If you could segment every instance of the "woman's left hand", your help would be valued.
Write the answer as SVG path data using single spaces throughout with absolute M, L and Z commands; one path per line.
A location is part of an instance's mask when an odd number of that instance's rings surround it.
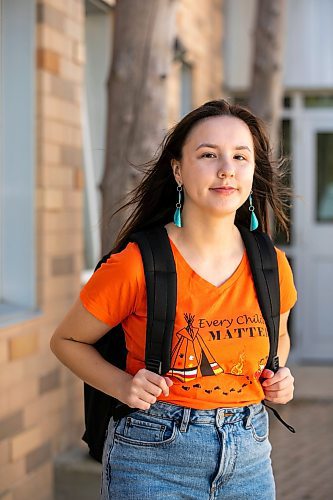
M 261 376 L 265 379 L 262 383 L 263 391 L 264 389 L 265 399 L 274 403 L 281 404 L 285 404 L 293 399 L 294 387 L 294 379 L 288 367 L 280 367 L 276 373 L 268 369 L 264 369 Z

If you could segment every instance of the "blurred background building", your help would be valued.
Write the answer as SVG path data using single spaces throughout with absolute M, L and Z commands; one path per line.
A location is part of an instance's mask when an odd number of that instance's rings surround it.
M 292 359 L 298 361 L 333 361 L 333 339 L 330 315 L 333 287 L 333 96 L 333 59 L 331 49 L 333 42 L 333 34 L 328 25 L 333 15 L 333 2 L 329 0 L 288 0 L 286 4 L 283 73 L 284 96 L 282 114 L 282 133 L 284 141 L 284 152 L 291 157 L 291 183 L 297 197 L 291 210 L 291 239 L 288 245 L 281 239 L 277 241 L 287 254 L 292 264 L 299 295 L 297 306 L 292 316 L 291 332 L 293 344 Z M 225 95 L 234 97 L 236 101 L 245 102 L 250 83 L 253 48 L 252 39 L 255 27 L 255 0 L 225 0 L 224 18 L 225 22 L 224 43 L 224 83 Z
M 114 25 L 114 0 L 0 0 L 1 30 L 0 105 L 1 109 L 0 146 L 0 500 L 49 500 L 53 498 L 55 459 L 63 452 L 79 445 L 83 429 L 82 383 L 61 366 L 49 349 L 50 336 L 77 296 L 81 285 L 87 279 L 101 254 L 101 202 L 100 185 L 103 171 L 106 133 L 107 81 L 112 56 Z M 333 339 L 330 315 L 333 275 L 333 60 L 331 52 L 333 34 L 329 24 L 333 16 L 333 3 L 329 0 L 287 0 L 284 58 L 284 105 L 282 113 L 284 149 L 292 158 L 291 182 L 298 196 L 291 210 L 291 240 L 289 244 L 277 235 L 278 244 L 285 250 L 293 265 L 299 300 L 291 319 L 292 347 L 291 358 L 294 363 L 333 363 Z M 171 126 L 191 109 L 210 99 L 226 97 L 236 102 L 246 102 L 249 84 L 256 0 L 177 0 L 171 69 L 167 83 L 167 126 Z M 68 498 L 81 500 L 84 496 L 72 492 Z

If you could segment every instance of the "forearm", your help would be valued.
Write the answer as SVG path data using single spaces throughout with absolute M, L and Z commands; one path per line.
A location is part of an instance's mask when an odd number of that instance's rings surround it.
M 133 378 L 131 375 L 109 363 L 104 359 L 92 345 L 87 344 L 67 339 L 61 339 L 59 338 L 50 342 L 52 351 L 62 363 L 66 366 L 76 375 L 85 382 L 103 392 L 118 399 L 120 395 L 120 391 L 125 382 Z
M 279 336 L 278 349 L 277 351 L 279 359 L 280 366 L 285 366 L 287 361 L 290 349 L 290 338 L 287 332 L 284 334 Z

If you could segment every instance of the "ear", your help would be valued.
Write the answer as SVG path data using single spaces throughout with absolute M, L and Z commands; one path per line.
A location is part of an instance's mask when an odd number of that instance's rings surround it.
M 181 176 L 181 166 L 179 162 L 177 160 L 173 159 L 172 161 L 171 159 L 171 165 L 175 179 L 178 184 L 183 184 Z

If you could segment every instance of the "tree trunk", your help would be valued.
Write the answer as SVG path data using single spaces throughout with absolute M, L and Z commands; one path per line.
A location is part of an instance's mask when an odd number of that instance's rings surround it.
M 124 202 L 124 197 L 139 181 L 140 175 L 129 163 L 139 165 L 151 159 L 162 139 L 167 126 L 166 103 L 166 83 L 171 62 L 174 21 L 175 0 L 118 0 L 115 8 L 114 47 L 112 63 L 108 83 L 108 113 L 105 167 L 100 188 L 102 192 L 102 250 L 103 254 L 109 251 L 127 214 L 116 215 L 110 222 L 110 215 Z
M 254 113 L 260 117 L 268 124 L 270 131 L 270 138 L 274 149 L 278 147 L 279 124 L 283 94 L 282 75 L 283 41 L 283 34 L 285 7 L 285 0 L 257 0 L 257 15 L 255 29 L 254 49 L 252 71 L 252 78 L 249 99 L 249 106 Z

